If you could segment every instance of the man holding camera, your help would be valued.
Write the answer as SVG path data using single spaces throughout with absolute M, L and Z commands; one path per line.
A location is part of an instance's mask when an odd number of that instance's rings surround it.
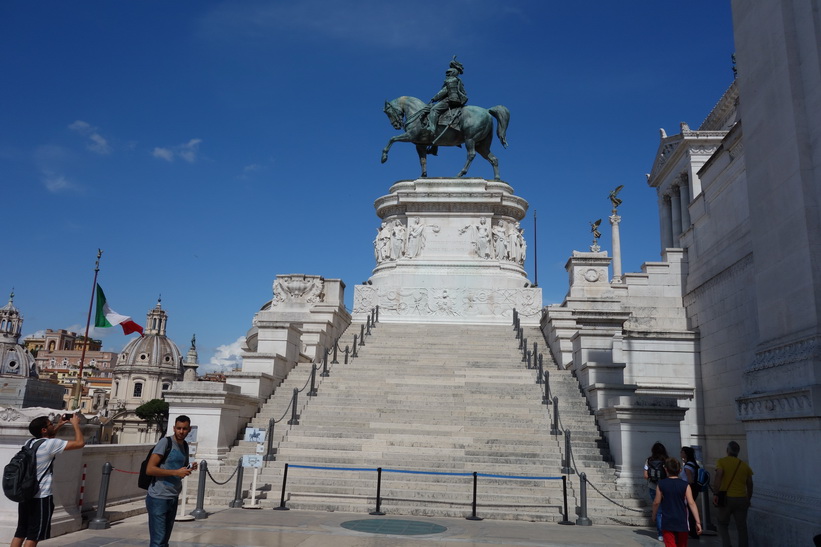
M 46 415 L 30 421 L 29 430 L 33 437 L 28 443 L 33 443 L 40 439 L 47 439 L 36 449 L 36 471 L 39 482 L 39 489 L 34 498 L 18 503 L 18 523 L 10 547 L 22 547 L 35 547 L 39 542 L 50 537 L 51 522 L 54 506 L 52 493 L 53 461 L 55 456 L 64 451 L 83 448 L 85 443 L 79 424 L 79 414 L 61 416 L 56 427 Z M 70 441 L 55 438 L 56 432 L 66 423 L 71 423 L 74 429 L 75 439 Z
M 149 523 L 150 547 L 167 547 L 175 520 L 179 496 L 182 490 L 182 479 L 198 468 L 196 462 L 188 463 L 188 448 L 185 439 L 191 430 L 190 417 L 182 415 L 176 418 L 172 436 L 165 437 L 156 444 L 146 466 L 146 474 L 155 478 L 149 487 L 146 502 Z M 170 451 L 166 452 L 169 443 L 171 443 Z

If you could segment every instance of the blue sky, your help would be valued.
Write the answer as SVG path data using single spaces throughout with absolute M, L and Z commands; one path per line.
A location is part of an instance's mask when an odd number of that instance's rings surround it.
M 15 304 L 25 316 L 24 337 L 48 328 L 84 331 L 97 248 L 104 249 L 99 280 L 113 309 L 142 323 L 160 294 L 169 316 L 168 333 L 184 352 L 196 332 L 203 371 L 231 363 L 257 309 L 271 298 L 275 274 L 304 273 L 345 280 L 347 306 L 352 307 L 353 286 L 367 279 L 374 265 L 372 239 L 379 224 L 372 203 L 396 181 L 419 176 L 418 160 L 411 144 L 396 143 L 386 164 L 379 164 L 380 152 L 394 132 L 382 110 L 384 101 L 405 94 L 428 100 L 440 87 L 449 61 L 455 53 L 466 69 L 463 80 L 472 105 L 509 107 L 508 150 L 493 142 L 503 179 L 531 204 L 523 225 L 530 249 L 525 269 L 534 281 L 533 210 L 538 212 L 538 278 L 546 304 L 561 302 L 568 288 L 564 266 L 572 251 L 590 248 L 589 221 L 605 217 L 601 247 L 610 251 L 608 191 L 622 183 L 621 232 L 624 271 L 639 271 L 642 263 L 660 259 L 656 194 L 645 182 L 659 143 L 659 127 L 674 135 L 683 121 L 697 128 L 731 82 L 732 27 L 728 0 L 595 2 L 515 1 L 256 1 L 26 2 L 0 2 L 0 171 L 4 192 L 4 265 L 0 270 L 0 292 L 15 291 Z M 455 176 L 464 162 L 464 149 L 446 148 L 428 162 L 429 176 Z M 128 340 L 118 328 L 93 330 L 108 351 L 119 351 Z M 469 175 L 492 178 L 491 166 L 477 156 Z

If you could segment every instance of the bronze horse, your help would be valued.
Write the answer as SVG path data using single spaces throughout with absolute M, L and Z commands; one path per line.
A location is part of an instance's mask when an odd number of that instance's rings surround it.
M 498 160 L 490 151 L 493 125 L 491 117 L 497 119 L 497 136 L 504 147 L 508 146 L 505 137 L 510 115 L 509 110 L 504 106 L 500 105 L 487 109 L 475 106 L 464 106 L 460 115 L 449 126 L 440 125 L 434 134 L 428 131 L 422 119 L 424 113 L 429 112 L 429 106 L 418 98 L 407 96 L 403 96 L 385 103 L 384 111 L 395 129 L 405 129 L 404 133 L 391 138 L 382 152 L 381 163 L 387 162 L 389 150 L 394 142 L 410 142 L 416 145 L 422 170 L 421 177 L 427 177 L 427 154 L 436 155 L 438 146 L 459 146 L 464 142 L 467 152 L 467 161 L 457 177 L 463 177 L 468 171 L 469 167 L 477 152 L 493 165 L 495 180 L 500 180 Z

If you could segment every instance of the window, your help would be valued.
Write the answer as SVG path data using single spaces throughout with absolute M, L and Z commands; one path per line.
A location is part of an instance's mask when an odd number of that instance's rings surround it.
M 163 383 L 162 386 L 162 391 L 166 391 L 171 388 L 169 383 Z
M 134 384 L 133 398 L 134 397 L 140 397 L 142 396 L 143 384 L 142 382 L 138 382 Z

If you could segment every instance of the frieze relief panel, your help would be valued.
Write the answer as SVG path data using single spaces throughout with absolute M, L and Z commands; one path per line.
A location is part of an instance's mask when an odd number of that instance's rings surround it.
M 324 279 L 319 276 L 313 276 L 297 274 L 293 275 L 277 275 L 273 285 L 273 289 L 274 297 L 271 303 L 271 307 L 276 307 L 282 305 L 297 303 L 305 303 L 310 304 L 324 301 Z

